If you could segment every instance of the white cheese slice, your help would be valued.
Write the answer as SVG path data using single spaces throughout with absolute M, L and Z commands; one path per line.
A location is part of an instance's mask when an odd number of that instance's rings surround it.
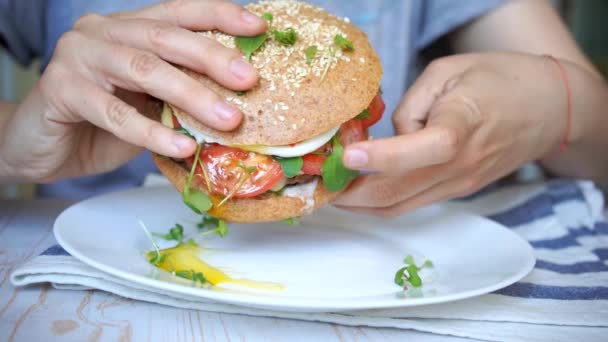
M 212 137 L 196 130 L 178 117 L 177 118 L 181 126 L 193 136 L 199 144 L 204 142 L 209 143 L 215 143 L 226 146 L 236 147 L 244 150 L 256 152 L 262 154 L 287 158 L 302 156 L 315 151 L 330 141 L 339 129 L 339 126 L 328 131 L 320 135 L 303 141 L 294 145 L 276 146 L 254 145 L 228 145 L 223 139 Z

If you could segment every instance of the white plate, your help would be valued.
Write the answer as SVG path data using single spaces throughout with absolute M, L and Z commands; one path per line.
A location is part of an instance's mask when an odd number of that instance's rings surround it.
M 235 277 L 280 283 L 286 287 L 284 291 L 263 293 L 249 289 L 209 289 L 201 288 L 163 272 L 159 275 L 142 254 L 153 247 L 138 225 L 140 219 L 154 232 L 164 233 L 178 221 L 193 230 L 197 216 L 184 206 L 175 190 L 168 187 L 153 187 L 121 192 L 90 199 L 70 207 L 59 216 L 54 227 L 56 239 L 68 252 L 88 265 L 118 277 L 158 290 L 247 306 L 281 310 L 322 312 L 411 306 L 459 300 L 495 291 L 519 280 L 530 272 L 535 262 L 532 249 L 528 243 L 509 230 L 491 221 L 442 206 L 433 206 L 395 220 L 387 220 L 351 214 L 335 209 L 325 209 L 303 219 L 301 225 L 295 227 L 282 224 L 231 224 L 226 238 L 211 238 L 206 246 L 214 250 L 200 255 L 203 260 Z M 425 271 L 423 290 L 406 296 L 393 281 L 395 271 L 402 266 L 405 255 L 429 258 L 436 267 Z

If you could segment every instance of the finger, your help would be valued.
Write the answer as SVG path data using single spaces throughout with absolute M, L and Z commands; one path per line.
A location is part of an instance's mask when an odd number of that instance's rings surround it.
M 473 64 L 471 55 L 460 56 L 437 59 L 430 64 L 407 91 L 406 94 L 400 103 L 393 117 L 393 124 L 398 134 L 411 133 L 419 130 L 424 127 L 428 118 L 429 111 L 439 97 L 451 89 L 457 81 L 460 74 L 470 67 Z
M 151 52 L 170 62 L 180 65 L 207 75 L 228 88 L 239 90 L 251 89 L 257 82 L 259 78 L 257 70 L 243 60 L 242 56 L 237 50 L 228 48 L 216 41 L 166 22 L 156 20 L 140 19 L 118 20 L 111 19 L 102 21 L 98 26 L 83 28 L 91 35 L 108 39 L 112 42 Z
M 352 185 L 343 192 L 333 203 L 336 205 L 354 207 L 384 208 L 389 207 L 405 200 L 419 193 L 444 180 L 454 176 L 458 171 L 445 165 L 440 165 L 418 170 L 403 175 L 393 176 L 388 176 L 381 174 L 375 174 L 365 175 L 355 180 Z
M 193 30 L 218 30 L 233 35 L 251 36 L 263 33 L 267 28 L 267 22 L 249 11 L 240 6 L 229 1 L 213 0 L 199 1 L 201 0 L 187 0 L 183 1 L 174 0 L 170 1 L 165 1 L 139 10 L 120 13 L 116 15 L 123 18 L 144 18 L 165 21 L 181 27 Z
M 350 169 L 359 170 L 379 171 L 388 174 L 400 174 L 409 170 L 445 163 L 453 159 L 459 150 L 462 138 L 458 136 L 459 132 L 449 127 L 437 126 L 419 131 L 411 134 L 382 139 L 360 142 L 347 146 L 343 158 L 344 165 Z
M 434 104 L 429 111 L 429 121 L 426 128 L 416 132 L 386 139 L 372 140 L 360 142 L 347 146 L 344 154 L 343 161 L 346 166 L 352 169 L 378 171 L 388 174 L 397 174 L 410 170 L 449 162 L 457 157 L 470 136 L 480 123 L 481 111 L 473 98 L 461 96 L 457 91 L 445 95 Z
M 133 91 L 146 93 L 175 105 L 190 114 L 201 122 L 211 127 L 221 130 L 231 130 L 238 126 L 242 118 L 242 112 L 227 103 L 214 92 L 157 56 L 151 53 L 122 46 L 115 45 L 100 41 L 95 41 L 95 46 L 87 56 L 87 60 L 94 70 L 98 70 L 107 77 L 108 82 L 118 87 Z
M 144 116 L 134 108 L 113 95 L 107 92 L 101 87 L 82 78 L 73 77 L 68 80 L 75 89 L 71 91 L 65 91 L 63 98 L 63 105 L 67 113 L 73 113 L 85 120 L 113 134 L 122 140 L 138 146 L 144 147 L 154 152 L 167 156 L 177 158 L 184 158 L 193 154 L 197 144 L 191 139 L 168 128 L 159 123 Z

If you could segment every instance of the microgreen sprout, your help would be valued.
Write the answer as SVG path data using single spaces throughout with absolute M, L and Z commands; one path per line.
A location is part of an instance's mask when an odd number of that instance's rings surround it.
M 291 46 L 295 44 L 298 38 L 298 34 L 297 33 L 293 28 L 289 27 L 284 31 L 273 30 L 272 32 L 275 40 L 281 44 L 285 46 Z
M 401 267 L 395 274 L 394 279 L 394 283 L 406 289 L 410 286 L 414 288 L 418 288 L 422 286 L 422 280 L 418 272 L 425 268 L 432 268 L 433 264 L 430 260 L 426 260 L 420 267 L 416 266 L 413 256 L 409 255 L 404 258 L 403 263 L 407 266 Z
M 228 227 L 226 221 L 219 219 L 215 219 L 215 222 L 217 222 L 217 226 L 213 229 L 207 230 L 199 234 L 199 236 L 203 236 L 211 234 L 217 234 L 221 237 L 225 237 L 227 235 L 228 231 Z
M 156 266 L 157 266 L 164 262 L 164 260 L 166 256 L 161 254 L 158 246 L 155 242 L 152 236 L 152 235 L 143 222 L 141 219 L 138 223 L 150 241 L 154 248 L 154 250 L 148 258 L 148 261 L 152 264 Z
M 290 225 L 292 226 L 296 226 L 300 225 L 300 219 L 297 217 L 291 217 L 293 218 L 288 218 L 281 221 L 284 224 Z
M 191 189 L 191 184 L 197 165 L 199 161 L 199 157 L 202 146 L 202 144 L 199 144 L 196 149 L 194 161 L 182 193 L 182 198 L 185 204 L 198 214 L 208 211 L 213 205 L 211 201 L 207 195 L 200 191 L 196 189 Z
M 309 65 L 311 65 L 318 52 L 318 47 L 315 45 L 313 45 L 309 47 L 304 51 L 306 59 L 306 63 Z
M 176 225 L 170 229 L 168 233 L 164 234 L 153 233 L 154 236 L 167 240 L 174 240 L 180 242 L 182 241 L 183 237 L 183 233 L 184 231 L 183 226 L 178 223 L 176 223 Z

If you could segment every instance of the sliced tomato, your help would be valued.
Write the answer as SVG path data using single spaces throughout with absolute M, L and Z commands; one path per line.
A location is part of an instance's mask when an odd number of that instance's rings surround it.
M 271 157 L 230 147 L 223 146 L 215 144 L 209 144 L 204 146 L 200 156 L 200 162 L 196 169 L 195 174 L 201 184 L 208 184 L 200 164 L 205 166 L 211 187 L 213 193 L 225 196 L 232 194 L 236 198 L 243 198 L 254 197 L 266 192 L 275 186 L 284 176 L 280 164 Z M 189 163 L 192 163 L 192 159 L 189 159 Z
M 340 136 L 340 141 L 343 146 L 347 146 L 353 143 L 368 139 L 367 130 L 363 127 L 362 120 L 358 119 L 352 119 L 342 125 L 339 132 Z
M 172 119 L 173 127 L 174 129 L 178 129 L 182 127 L 181 126 L 176 116 L 174 115 L 172 115 Z
M 303 165 L 301 171 L 303 174 L 312 175 L 322 175 L 322 166 L 327 157 L 321 154 L 315 154 L 311 153 L 303 156 Z
M 360 120 L 362 123 L 364 130 L 370 127 L 376 123 L 381 119 L 386 107 L 386 106 L 382 97 L 379 93 L 373 100 L 368 109 L 369 113 L 369 117 Z

